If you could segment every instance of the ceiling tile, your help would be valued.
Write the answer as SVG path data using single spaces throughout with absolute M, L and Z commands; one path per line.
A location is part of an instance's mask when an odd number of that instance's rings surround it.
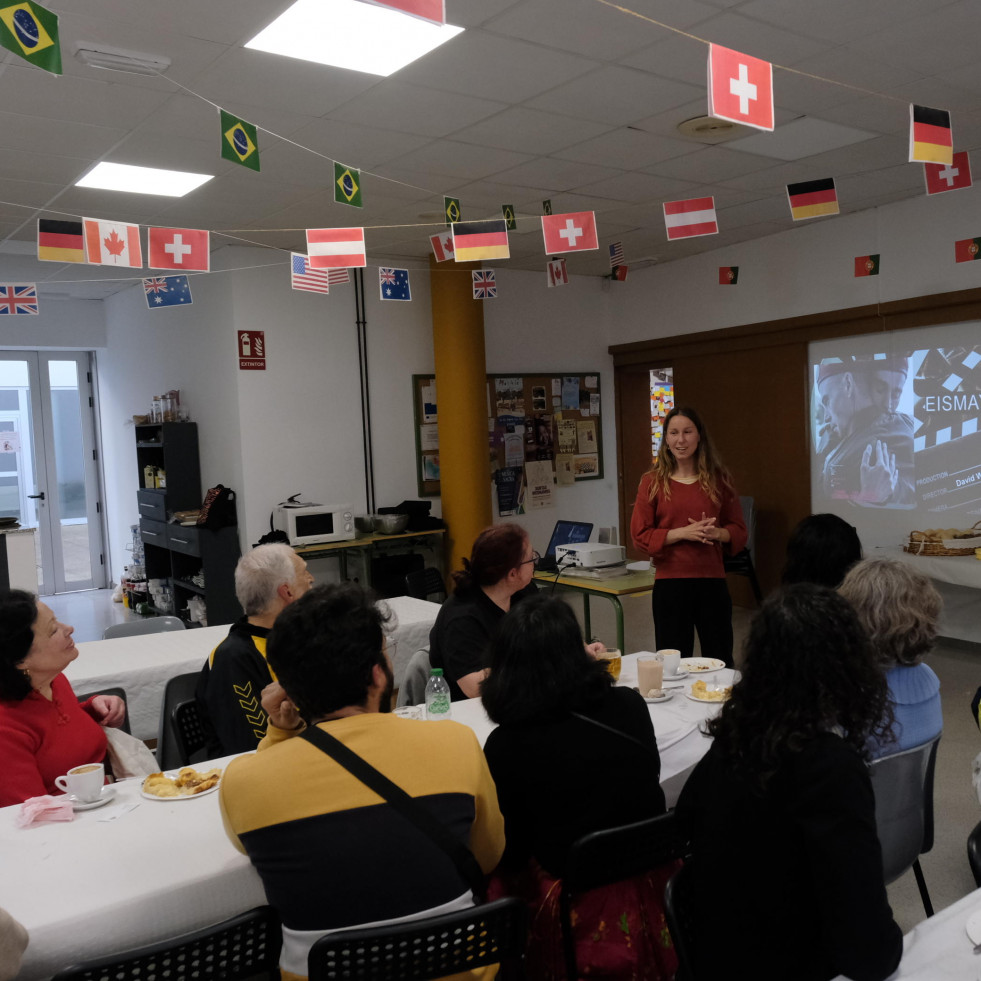
M 688 142 L 652 134 L 631 128 L 621 128 L 585 141 L 553 154 L 559 158 L 599 164 L 613 164 L 631 171 L 652 166 L 658 162 L 694 153 L 698 146 Z
M 495 181 L 520 187 L 550 188 L 552 193 L 571 189 L 589 182 L 604 180 L 619 175 L 623 171 L 610 167 L 605 167 L 558 159 L 553 157 L 540 157 L 511 169 L 495 174 Z
M 452 134 L 454 140 L 526 152 L 538 155 L 546 155 L 613 129 L 612 125 L 531 109 L 521 106 L 515 106 Z

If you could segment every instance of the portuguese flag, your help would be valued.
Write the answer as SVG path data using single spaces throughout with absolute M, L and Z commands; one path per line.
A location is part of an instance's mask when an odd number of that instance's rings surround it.
M 953 164 L 952 135 L 949 111 L 919 106 L 910 104 L 910 162 L 914 161 Z
M 870 255 L 855 257 L 854 264 L 854 277 L 874 276 L 879 274 L 880 258 L 879 254 Z
M 739 267 L 719 267 L 719 285 L 737 285 Z
M 981 254 L 981 238 L 972 238 L 974 239 L 959 240 L 955 242 L 955 257 L 957 262 L 961 262 L 977 260 Z
M 833 178 L 829 178 L 786 185 L 792 216 L 795 221 L 839 213 L 839 207 Z

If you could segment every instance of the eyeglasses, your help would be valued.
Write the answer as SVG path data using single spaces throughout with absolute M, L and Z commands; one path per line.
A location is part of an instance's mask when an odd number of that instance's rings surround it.
M 540 561 L 541 557 L 538 552 L 533 550 L 532 558 L 523 561 L 519 563 L 519 567 L 532 562 L 536 567 Z

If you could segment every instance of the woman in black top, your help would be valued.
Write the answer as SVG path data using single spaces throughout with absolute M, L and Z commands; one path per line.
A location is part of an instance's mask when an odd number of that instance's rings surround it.
M 483 704 L 490 718 L 498 724 L 484 746 L 505 819 L 506 844 L 498 884 L 527 898 L 533 913 L 529 976 L 546 979 L 564 977 L 557 914 L 558 886 L 571 845 L 588 833 L 657 816 L 666 809 L 659 781 L 660 762 L 648 707 L 636 691 L 615 687 L 603 664 L 591 658 L 571 607 L 558 598 L 542 595 L 521 601 L 504 619 L 491 650 L 490 672 L 482 687 Z M 671 867 L 584 895 L 576 908 L 576 947 L 580 971 L 589 968 L 589 977 L 670 979 L 677 963 L 664 922 L 661 898 Z
M 892 719 L 887 687 L 865 633 L 849 603 L 827 587 L 797 583 L 768 598 L 754 620 L 745 646 L 743 675 L 719 716 L 708 725 L 714 742 L 683 788 L 677 807 L 678 818 L 693 831 L 693 853 L 689 868 L 700 915 L 693 948 L 699 976 L 784 981 L 828 981 L 841 973 L 854 981 L 880 981 L 894 972 L 902 952 L 902 936 L 888 905 L 875 818 L 875 803 L 867 766 L 869 739 L 888 735 Z

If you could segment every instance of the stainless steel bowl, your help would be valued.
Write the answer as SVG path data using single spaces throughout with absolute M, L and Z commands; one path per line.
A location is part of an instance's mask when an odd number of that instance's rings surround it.
M 409 515 L 405 514 L 380 514 L 374 515 L 375 523 L 375 531 L 384 534 L 398 534 L 404 532 L 407 527 L 409 519 Z

